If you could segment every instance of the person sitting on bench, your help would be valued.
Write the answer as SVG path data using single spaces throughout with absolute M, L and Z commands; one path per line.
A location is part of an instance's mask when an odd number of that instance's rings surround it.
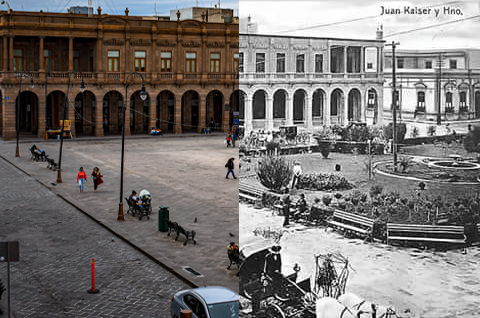
M 138 205 L 141 209 L 143 205 L 139 204 L 137 196 L 136 196 L 137 194 L 135 190 L 133 190 L 131 195 L 129 196 L 129 200 L 134 204 Z

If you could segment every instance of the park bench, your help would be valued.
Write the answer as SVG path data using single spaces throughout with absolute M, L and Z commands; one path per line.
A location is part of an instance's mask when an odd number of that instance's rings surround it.
M 188 241 L 191 240 L 195 246 L 196 242 L 194 238 L 195 238 L 196 232 L 193 230 L 189 230 L 191 231 L 186 230 L 176 222 L 171 221 L 165 218 L 164 220 L 166 221 L 169 228 L 169 232 L 168 232 L 167 236 L 170 236 L 171 232 L 175 232 L 176 234 L 175 241 L 177 241 L 180 234 L 184 235 L 186 238 L 186 240 L 183 245 L 186 246 Z
M 151 207 L 151 205 L 147 206 L 141 207 L 134 202 L 127 198 L 125 198 L 129 207 L 127 213 L 131 212 L 133 217 L 135 217 L 137 213 L 139 216 L 139 220 L 141 220 L 144 216 L 148 218 L 146 219 L 149 220 L 149 216 L 152 210 Z
M 367 237 L 371 236 L 374 224 L 374 220 L 360 215 L 339 210 L 336 209 L 333 214 L 332 219 L 326 222 L 333 227 L 346 232 L 351 233 L 357 236 L 363 237 Z
M 274 212 L 277 212 L 278 215 L 283 215 L 283 202 L 280 196 L 279 200 L 276 201 L 273 206 Z M 292 215 L 296 213 L 297 211 L 297 206 L 298 198 L 294 198 L 290 197 L 290 215 Z
M 248 201 L 256 202 L 257 200 L 262 199 L 263 194 L 264 190 L 258 187 L 250 185 L 240 182 L 239 185 L 239 197 L 247 200 Z
M 466 239 L 463 226 L 450 226 L 407 224 L 401 224 L 387 223 L 387 244 L 397 241 L 397 242 L 410 243 L 416 243 L 423 246 L 427 245 L 450 244 L 466 244 Z

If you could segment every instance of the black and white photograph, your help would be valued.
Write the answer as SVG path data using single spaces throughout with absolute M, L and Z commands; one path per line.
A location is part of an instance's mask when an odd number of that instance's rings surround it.
M 464 1 L 264 1 L 240 0 L 239 77 L 239 230 L 240 268 L 239 273 L 240 317 L 407 318 L 480 317 L 480 235 L 480 42 L 477 36 L 480 24 L 480 1 Z

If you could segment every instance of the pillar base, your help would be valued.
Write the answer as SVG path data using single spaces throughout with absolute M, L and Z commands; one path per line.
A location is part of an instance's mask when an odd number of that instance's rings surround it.
M 16 146 L 16 153 L 15 157 L 20 157 L 19 150 L 19 146 Z
M 97 289 L 94 290 L 90 289 L 87 291 L 87 293 L 92 294 L 100 293 L 99 292 L 99 290 Z
M 124 219 L 123 208 L 123 202 L 120 202 L 119 204 L 118 215 L 117 220 L 122 221 L 126 220 Z
M 61 169 L 57 169 L 57 181 L 55 182 L 59 183 L 62 183 Z

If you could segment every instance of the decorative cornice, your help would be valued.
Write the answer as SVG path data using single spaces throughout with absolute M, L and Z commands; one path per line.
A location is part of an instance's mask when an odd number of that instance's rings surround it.
M 311 50 L 316 51 L 327 51 L 327 47 L 325 46 L 315 46 L 311 48 L 313 49 Z
M 122 40 L 118 40 L 120 39 L 112 38 L 114 39 L 110 39 L 104 40 L 104 44 L 107 45 L 123 45 L 124 43 L 124 41 Z
M 292 48 L 294 50 L 307 50 L 308 48 L 308 46 L 297 45 L 293 45 Z
M 248 44 L 244 42 L 241 42 L 238 44 L 239 48 L 247 48 L 248 46 Z
M 132 46 L 147 46 L 151 45 L 151 42 L 146 40 L 139 39 L 137 40 L 131 40 L 130 43 Z
M 224 42 L 220 42 L 214 41 L 216 42 L 211 42 L 207 43 L 207 47 L 221 48 L 225 47 L 225 43 Z
M 111 19 L 104 20 L 103 23 L 104 24 L 109 24 L 122 25 L 125 23 L 121 21 L 116 19 L 111 18 Z
M 280 44 L 277 44 L 273 45 L 273 48 L 276 49 L 282 49 L 286 50 L 289 48 L 287 47 L 289 46 Z
M 187 47 L 199 47 L 200 45 L 200 43 L 198 42 L 190 41 L 188 42 L 184 42 L 183 41 L 182 46 Z
M 239 48 L 239 42 L 232 42 L 231 44 L 230 42 L 230 47 L 233 48 Z
M 174 42 L 166 40 L 162 40 L 162 41 L 157 42 L 157 46 L 162 47 L 173 47 L 177 46 L 177 42 Z

